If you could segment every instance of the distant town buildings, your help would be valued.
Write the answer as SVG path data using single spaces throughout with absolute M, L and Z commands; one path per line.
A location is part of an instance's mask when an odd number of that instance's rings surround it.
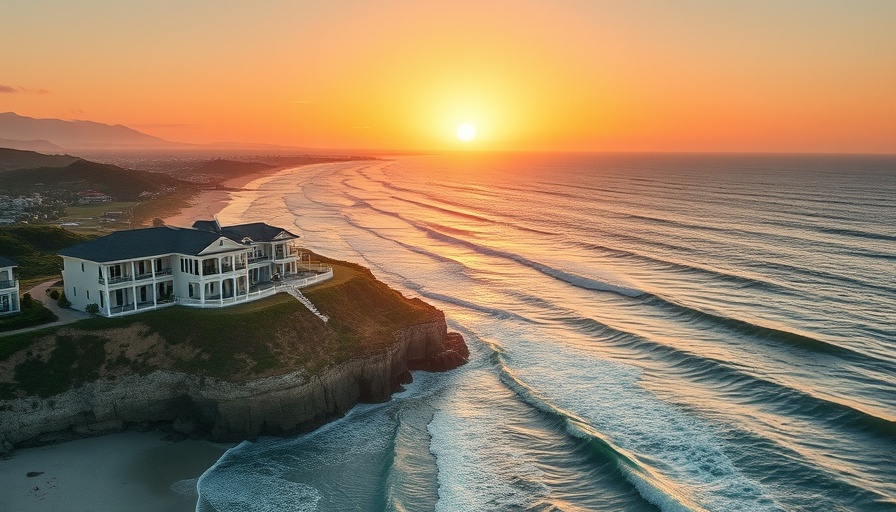
M 110 202 L 114 199 L 112 197 L 101 192 L 93 190 L 86 190 L 78 193 L 78 202 L 81 204 L 89 204 Z

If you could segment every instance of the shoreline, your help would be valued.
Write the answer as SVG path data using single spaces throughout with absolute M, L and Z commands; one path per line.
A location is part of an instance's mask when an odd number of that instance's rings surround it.
M 161 218 L 166 225 L 177 227 L 191 227 L 196 220 L 204 219 L 209 220 L 237 202 L 237 195 L 246 192 L 256 191 L 260 186 L 285 174 L 291 173 L 302 168 L 328 164 L 340 161 L 311 163 L 280 167 L 233 178 L 222 182 L 223 188 L 202 190 L 190 199 L 190 205 L 180 209 Z M 248 218 L 241 220 L 248 223 Z M 362 161 L 360 160 L 344 160 L 348 161 Z
M 285 167 L 246 175 L 226 180 L 222 184 L 225 188 L 202 190 L 190 199 L 190 205 L 177 211 L 162 217 L 165 225 L 179 227 L 190 227 L 196 220 L 205 219 L 210 219 L 229 205 L 233 199 L 233 194 L 243 191 L 247 186 L 257 181 L 277 176 L 282 172 L 292 170 L 297 167 Z
M 0 462 L 0 509 L 12 512 L 56 510 L 79 511 L 97 510 L 174 511 L 193 510 L 197 499 L 196 480 L 235 444 L 224 444 L 201 440 L 166 441 L 164 431 L 124 432 L 37 447 L 18 449 L 12 458 Z
M 194 510 L 197 498 L 196 481 L 204 472 L 213 466 L 228 449 L 236 445 L 200 440 L 167 441 L 165 431 L 154 430 L 147 432 L 121 432 L 34 447 L 16 449 L 10 459 L 0 460 L 0 510 L 19 512 L 55 510 L 80 511 L 103 510 L 160 511 L 167 512 Z M 240 176 L 223 182 L 224 189 L 203 190 L 190 199 L 190 205 L 162 218 L 166 225 L 189 228 L 196 220 L 211 218 L 232 203 L 235 194 L 256 182 L 273 178 L 283 172 L 294 170 L 294 166 Z

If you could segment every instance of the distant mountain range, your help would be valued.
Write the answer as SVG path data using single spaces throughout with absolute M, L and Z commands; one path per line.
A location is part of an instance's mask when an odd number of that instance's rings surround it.
M 0 113 L 0 147 L 47 152 L 63 152 L 71 150 L 125 150 L 144 149 L 151 150 L 184 148 L 190 145 L 175 143 L 137 131 L 122 125 L 111 125 L 90 121 L 69 121 L 57 119 L 37 119 L 19 115 L 12 112 Z

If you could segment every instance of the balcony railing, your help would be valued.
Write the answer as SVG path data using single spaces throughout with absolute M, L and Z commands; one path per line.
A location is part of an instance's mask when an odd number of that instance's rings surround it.
M 260 255 L 262 256 L 251 257 L 247 260 L 250 264 L 255 263 L 266 261 L 270 261 L 272 259 L 270 255 Z
M 101 277 L 98 278 L 99 284 L 107 284 L 112 285 L 124 282 L 128 282 L 133 280 L 133 276 L 119 276 L 115 277 L 112 277 L 108 279 Z
M 2 280 L 4 281 L 0 281 L 0 289 L 15 288 L 17 283 L 17 280 Z

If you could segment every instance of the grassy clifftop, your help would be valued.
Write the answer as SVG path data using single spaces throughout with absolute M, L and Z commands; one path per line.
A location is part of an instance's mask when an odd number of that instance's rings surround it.
M 228 308 L 203 310 L 177 306 L 120 318 L 93 318 L 62 327 L 0 339 L 0 399 L 32 395 L 47 397 L 101 377 L 113 378 L 134 373 L 145 374 L 158 369 L 176 371 L 234 381 L 241 381 L 288 373 L 300 369 L 313 375 L 329 365 L 379 352 L 390 345 L 396 330 L 441 318 L 441 312 L 417 299 L 408 299 L 377 280 L 364 267 L 334 261 L 334 279 L 307 290 L 305 294 L 330 320 L 326 325 L 291 296 L 280 294 L 258 301 Z

